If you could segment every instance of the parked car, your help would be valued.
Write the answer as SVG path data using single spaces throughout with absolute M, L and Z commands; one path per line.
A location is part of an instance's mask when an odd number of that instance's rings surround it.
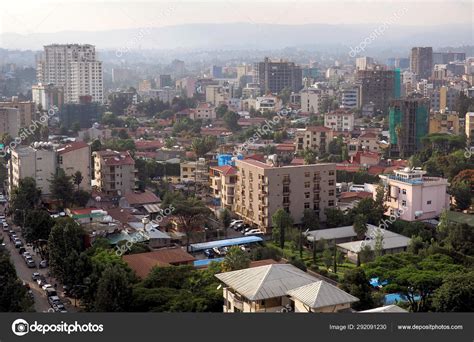
M 26 252 L 26 248 L 25 247 L 21 247 L 18 252 L 19 252 L 20 255 L 22 255 Z
M 215 256 L 215 252 L 211 249 L 206 249 L 204 252 L 205 256 L 208 258 L 214 258 Z
M 221 250 L 220 252 L 219 248 L 215 247 L 212 249 L 215 254 L 217 255 L 221 255 Z
M 63 291 L 65 296 L 69 296 L 70 292 L 70 287 L 66 285 L 63 285 Z
M 55 289 L 53 288 L 55 287 L 48 287 L 45 291 L 46 295 L 49 297 L 53 296 L 57 296 L 57 293 Z
M 7 226 L 3 226 L 3 230 L 4 232 L 8 232 L 9 231 L 9 227 Z
M 243 220 L 239 220 L 235 219 L 230 221 L 232 222 L 229 225 L 229 227 L 233 228 L 238 224 L 243 223 Z
M 19 248 L 23 246 L 23 244 L 21 240 L 20 239 L 16 239 L 14 242 L 15 248 Z
M 3 228 L 8 228 L 9 226 L 7 222 L 4 221 L 2 222 Z
M 0 220 L 5 220 L 6 219 L 5 215 L 0 215 Z
M 40 273 L 36 272 L 35 271 L 32 275 L 32 279 L 33 281 L 37 281 L 40 277 L 41 276 Z
M 245 233 L 246 236 L 253 235 L 259 235 L 263 234 L 263 231 L 262 231 L 258 229 L 252 229 Z
M 59 303 L 61 303 L 61 301 L 59 297 L 60 296 L 50 296 L 49 298 L 48 296 L 48 301 L 51 306 L 54 304 Z
M 30 257 L 31 258 L 26 258 L 26 263 L 29 269 L 30 268 L 35 268 L 36 266 L 36 264 L 34 260 Z
M 41 260 L 39 264 L 39 267 L 42 268 L 47 268 L 48 266 L 48 261 L 46 260 Z
M 22 255 L 24 258 L 31 257 L 32 257 L 30 253 L 28 251 L 24 251 L 22 254 Z
M 55 289 L 54 288 L 51 284 L 47 283 L 41 286 L 41 287 L 45 292 L 47 288 L 51 288 Z
M 18 238 L 16 234 L 12 231 L 11 230 L 11 234 L 9 231 L 9 236 L 11 241 L 13 242 L 14 240 Z
M 64 312 L 65 308 L 63 304 L 61 303 L 56 303 L 52 305 L 52 307 L 55 311 L 56 312 Z
M 40 275 L 37 280 L 37 284 L 41 287 L 46 284 L 47 284 L 47 282 L 46 278 L 42 275 Z

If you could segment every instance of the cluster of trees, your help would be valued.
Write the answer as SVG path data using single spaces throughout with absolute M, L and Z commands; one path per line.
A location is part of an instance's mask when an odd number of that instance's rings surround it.
M 30 297 L 26 288 L 18 278 L 14 267 L 10 260 L 10 256 L 6 248 L 0 246 L 0 312 L 26 312 L 33 311 L 33 301 Z M 1 239 L 0 244 L 3 243 L 3 239 Z
M 197 158 L 199 158 L 203 157 L 209 152 L 213 150 L 217 145 L 217 138 L 214 136 L 206 136 L 202 137 L 194 138 L 191 144 L 191 150 L 193 151 Z
M 201 128 L 203 123 L 201 119 L 193 120 L 189 118 L 183 118 L 183 119 L 176 121 L 173 125 L 173 135 L 186 134 L 191 135 L 191 136 L 200 134 Z
M 135 161 L 135 166 L 138 171 L 137 176 L 138 180 L 138 188 L 143 191 L 145 190 L 146 186 L 150 186 L 152 180 L 158 177 L 173 176 L 180 176 L 180 164 L 164 163 L 159 163 L 155 161 L 138 158 Z
M 73 176 L 69 176 L 65 174 L 64 170 L 58 169 L 50 181 L 50 189 L 53 197 L 59 202 L 61 207 L 65 208 L 71 205 L 77 205 L 83 207 L 86 205 L 90 198 L 89 192 L 80 189 L 80 185 L 84 178 L 79 170 Z

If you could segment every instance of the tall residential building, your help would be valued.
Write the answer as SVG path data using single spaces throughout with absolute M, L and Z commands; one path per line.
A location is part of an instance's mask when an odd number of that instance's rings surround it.
M 348 87 L 341 90 L 341 107 L 344 108 L 352 109 L 359 108 L 360 104 L 359 100 L 360 96 L 360 91 L 359 87 Z
M 172 87 L 173 85 L 171 75 L 167 74 L 161 74 L 156 80 L 156 84 L 157 88 Z
M 64 103 L 64 91 L 62 87 L 56 86 L 52 84 L 45 85 L 41 83 L 32 86 L 32 99 L 38 107 L 40 104 L 43 110 L 48 110 L 54 107 L 61 109 Z
M 411 51 L 410 60 L 410 70 L 414 73 L 420 78 L 427 79 L 431 77 L 433 66 L 433 51 L 432 47 L 413 47 Z
M 39 62 L 42 72 L 41 78 L 37 81 L 44 84 L 53 84 L 56 86 L 63 87 L 65 94 L 65 103 L 78 103 L 81 96 L 91 96 L 93 102 L 102 103 L 104 98 L 103 93 L 103 77 L 102 62 L 97 60 L 95 49 L 94 45 L 64 44 L 53 44 L 44 46 L 43 60 Z
M 447 179 L 436 177 L 425 177 L 426 172 L 420 170 L 407 168 L 403 170 L 396 170 L 393 174 L 383 175 L 379 175 L 386 187 L 387 191 L 385 202 L 387 209 L 386 215 L 393 215 L 405 221 L 412 221 L 432 219 L 438 217 L 444 210 L 449 209 L 449 196 L 447 193 L 447 188 L 448 184 Z
M 318 113 L 322 112 L 323 108 L 323 104 L 324 100 L 328 98 L 327 94 L 324 90 L 320 89 L 312 88 L 304 88 L 300 93 L 300 107 L 303 113 Z
M 354 129 L 354 113 L 350 111 L 342 109 L 338 109 L 330 112 L 324 115 L 324 126 L 338 132 L 352 132 Z
M 357 58 L 356 59 L 356 69 L 359 70 L 367 70 L 371 68 L 374 64 L 374 59 L 370 57 L 359 57 Z
M 136 175 L 135 162 L 134 160 L 128 151 L 120 152 L 108 150 L 93 152 L 94 164 L 94 185 L 97 189 L 99 191 L 112 196 L 121 196 L 127 193 L 133 192 L 136 188 Z
M 57 166 L 65 171 L 65 175 L 72 176 L 78 171 L 80 172 L 83 178 L 81 183 L 79 185 L 79 189 L 87 191 L 91 191 L 91 148 L 89 144 L 81 141 L 71 142 L 57 149 Z
M 47 195 L 51 194 L 50 187 L 50 182 L 52 175 L 56 173 L 57 162 L 56 153 L 51 143 L 43 142 L 37 142 L 30 146 L 19 146 L 11 151 L 11 157 L 9 161 L 8 190 L 10 194 L 14 187 L 18 187 L 20 179 L 28 177 L 35 179 L 37 187 L 41 190 L 41 195 Z
M 404 158 L 411 156 L 421 148 L 421 138 L 429 133 L 429 99 L 423 98 L 410 97 L 391 101 L 389 115 L 389 129 L 391 148 L 391 152 L 399 155 Z
M 25 127 L 31 124 L 32 121 L 37 119 L 36 106 L 35 102 L 31 101 L 18 101 L 18 97 L 14 96 L 10 101 L 0 102 L 0 108 L 14 108 L 18 109 L 19 113 L 19 127 Z
M 332 129 L 322 126 L 310 126 L 304 129 L 297 129 L 295 136 L 295 142 L 296 152 L 301 152 L 307 149 L 313 150 L 323 154 L 327 152 L 329 148 L 329 144 L 333 139 L 334 134 Z
M 15 108 L 4 107 L 0 107 L 0 136 L 7 134 L 13 139 L 18 136 L 18 134 L 20 127 L 20 119 L 19 110 Z
M 255 78 L 254 82 L 259 84 L 262 92 L 267 93 L 269 92 L 274 93 L 280 93 L 285 88 L 287 88 L 294 92 L 299 91 L 302 87 L 302 69 L 294 63 L 282 60 L 270 60 L 267 56 L 263 62 L 255 63 Z
M 382 113 L 387 113 L 389 108 L 390 100 L 398 97 L 401 90 L 399 70 L 385 70 L 381 67 L 377 67 L 370 70 L 358 70 L 356 74 L 356 82 L 360 87 L 360 105 L 363 106 L 373 103 L 375 112 Z
M 434 110 L 442 112 L 448 111 L 452 111 L 456 109 L 456 103 L 459 96 L 460 91 L 452 87 L 441 86 L 440 88 L 434 90 L 430 95 L 430 107 Z
M 296 224 L 301 223 L 304 210 L 309 209 L 314 210 L 319 219 L 324 221 L 326 217 L 324 212 L 326 208 L 332 208 L 336 206 L 336 164 L 319 164 L 292 166 L 276 166 L 269 163 L 265 163 L 250 159 L 245 160 L 235 160 L 235 166 L 237 170 L 237 182 L 235 186 L 233 211 L 246 222 L 258 227 L 265 232 L 270 232 L 273 225 L 272 216 L 277 210 L 282 208 L 290 214 Z

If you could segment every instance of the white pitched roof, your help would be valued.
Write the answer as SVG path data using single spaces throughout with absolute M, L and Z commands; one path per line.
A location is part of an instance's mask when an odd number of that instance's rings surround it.
M 290 297 L 294 298 L 313 309 L 355 302 L 360 300 L 358 298 L 349 294 L 333 285 L 330 284 L 324 281 L 319 281 L 288 291 L 287 293 Z
M 362 313 L 404 313 L 408 312 L 407 310 L 403 309 L 396 305 L 392 304 L 393 305 L 390 305 L 379 307 L 372 309 L 361 311 L 359 312 Z
M 318 279 L 308 274 L 289 264 L 274 264 L 217 274 L 216 275 L 217 278 L 243 296 L 250 300 L 259 300 L 284 296 L 289 290 L 318 281 Z

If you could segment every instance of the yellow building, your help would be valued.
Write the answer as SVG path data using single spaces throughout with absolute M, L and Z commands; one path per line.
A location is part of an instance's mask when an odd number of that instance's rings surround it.
M 465 132 L 467 137 L 472 139 L 472 138 L 474 135 L 474 112 L 467 112 L 465 118 Z
M 460 132 L 460 128 L 459 117 L 457 112 L 447 112 L 443 113 L 438 112 L 434 113 L 431 113 L 429 123 L 429 134 L 436 133 L 450 133 L 458 135 Z

